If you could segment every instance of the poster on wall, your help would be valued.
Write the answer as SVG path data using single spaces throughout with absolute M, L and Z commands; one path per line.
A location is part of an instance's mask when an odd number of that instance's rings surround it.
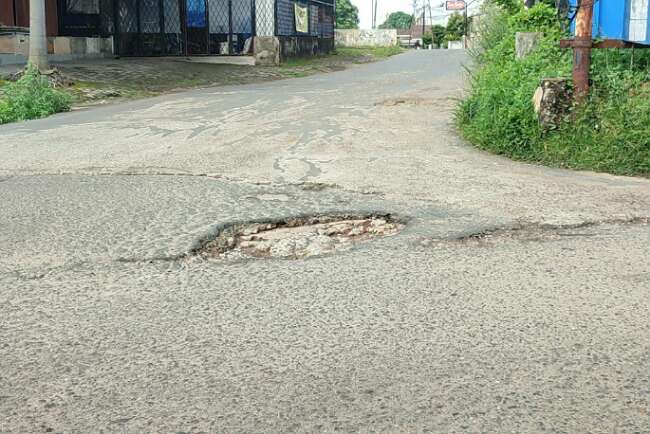
M 308 11 L 307 7 L 297 4 L 299 3 L 294 3 L 295 19 L 295 24 L 296 32 L 304 33 L 308 33 L 309 31 Z

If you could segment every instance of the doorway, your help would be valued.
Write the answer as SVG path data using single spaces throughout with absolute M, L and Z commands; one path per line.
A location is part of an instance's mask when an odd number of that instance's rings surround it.
M 208 8 L 205 0 L 185 0 L 186 12 L 186 43 L 187 55 L 208 55 L 209 50 Z

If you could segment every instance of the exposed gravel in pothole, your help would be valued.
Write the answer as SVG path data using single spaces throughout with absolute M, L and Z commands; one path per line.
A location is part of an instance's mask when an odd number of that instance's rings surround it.
M 296 259 L 327 254 L 348 249 L 359 243 L 369 241 L 375 238 L 395 235 L 404 227 L 404 223 L 388 214 L 383 215 L 329 215 L 293 218 L 281 221 L 234 224 L 221 230 L 215 238 L 205 243 L 197 252 L 201 256 L 228 259 L 276 258 Z

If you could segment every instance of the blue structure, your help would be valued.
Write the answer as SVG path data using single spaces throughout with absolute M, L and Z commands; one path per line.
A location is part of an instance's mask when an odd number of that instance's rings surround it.
M 596 0 L 594 7 L 594 25 L 593 32 L 594 38 L 613 39 L 639 43 L 645 45 L 650 45 L 650 0 Z M 575 8 L 579 0 L 570 0 L 571 5 Z

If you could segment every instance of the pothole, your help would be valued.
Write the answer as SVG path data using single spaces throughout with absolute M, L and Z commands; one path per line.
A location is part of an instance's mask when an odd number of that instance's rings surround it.
M 389 214 L 357 215 L 341 214 L 339 215 L 324 215 L 292 218 L 279 221 L 233 224 L 220 231 L 215 238 L 205 243 L 197 252 L 200 256 L 207 257 L 229 259 L 277 258 L 296 259 L 328 254 L 338 251 L 351 249 L 356 244 L 370 241 L 376 238 L 396 235 L 404 226 L 404 222 Z

